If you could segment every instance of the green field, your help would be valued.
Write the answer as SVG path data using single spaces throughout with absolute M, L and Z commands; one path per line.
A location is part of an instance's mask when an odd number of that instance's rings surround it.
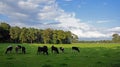
M 24 54 L 20 54 L 22 53 L 16 54 L 14 50 L 13 51 L 11 54 L 4 54 L 5 50 L 8 45 L 12 45 L 14 47 L 18 44 L 8 43 L 1 43 L 0 46 L 0 67 L 120 67 L 120 44 L 114 44 L 106 43 L 108 44 L 100 43 L 86 43 L 82 44 L 84 43 L 72 44 L 63 44 L 65 45 L 61 44 L 55 45 L 57 47 L 61 47 L 61 46 L 65 48 L 65 53 L 60 52 L 60 54 L 52 54 L 50 51 L 50 47 L 53 45 L 47 44 L 20 44 L 18 45 L 24 45 L 26 48 L 26 52 L 28 53 Z M 37 50 L 38 45 L 39 46 L 44 46 L 42 45 L 47 45 L 49 48 L 49 54 L 48 56 L 46 55 L 41 54 L 39 55 L 36 54 Z M 80 48 L 80 53 L 72 51 L 71 48 L 72 46 L 76 46 Z

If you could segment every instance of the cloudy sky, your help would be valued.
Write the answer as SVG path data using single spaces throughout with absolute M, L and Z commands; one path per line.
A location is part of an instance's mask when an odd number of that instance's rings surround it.
M 120 0 L 0 0 L 0 21 L 4 21 L 13 26 L 26 27 L 43 28 L 41 29 L 50 28 L 57 29 L 68 30 L 77 35 L 80 39 L 81 40 L 96 40 L 107 39 L 111 39 L 111 37 L 113 33 L 117 33 L 120 34 Z

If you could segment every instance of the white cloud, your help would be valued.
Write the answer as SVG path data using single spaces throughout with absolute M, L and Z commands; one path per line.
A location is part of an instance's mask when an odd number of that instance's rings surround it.
M 94 31 L 88 30 L 90 31 L 85 31 L 78 29 L 74 30 L 76 29 L 71 30 L 74 31 L 72 32 L 76 34 L 80 37 L 78 38 L 101 38 L 106 37 L 107 38 L 111 36 L 109 33 L 108 35 L 103 33 L 102 33 L 98 31 Z
M 27 27 L 44 28 L 48 28 L 48 27 L 56 29 L 70 30 L 73 33 L 79 36 L 79 37 L 86 38 L 97 38 L 106 37 L 106 38 L 112 35 L 110 34 L 112 33 L 106 32 L 98 31 L 97 29 L 92 26 L 81 21 L 80 19 L 76 18 L 76 16 L 74 12 L 69 13 L 64 11 L 64 10 L 60 8 L 58 4 L 57 5 L 56 0 L 1 0 L 0 3 L 0 14 L 2 14 L 8 16 L 8 17 L 11 21 L 8 22 L 12 25 L 16 25 L 22 27 L 26 26 Z M 98 23 L 102 23 L 107 22 L 109 21 L 105 21 L 101 20 L 103 21 L 98 21 Z M 71 0 L 64 0 L 67 1 L 73 1 Z
M 80 37 L 85 38 L 96 38 L 107 37 L 107 38 L 111 36 L 110 34 L 102 33 L 98 31 L 93 27 L 80 21 L 80 19 L 75 18 L 75 13 L 65 14 L 67 13 L 63 14 L 57 18 L 55 19 L 59 22 L 61 23 L 57 26 L 64 28 L 62 29 L 66 29 L 71 31 L 71 32 L 77 35 L 79 36 L 77 37 L 79 37 L 82 38 Z
M 36 4 L 33 3 L 29 1 L 24 2 L 26 1 L 19 1 L 18 4 L 18 6 L 22 8 L 22 9 L 33 10 L 35 9 L 40 5 Z
M 55 4 L 53 4 L 49 6 L 48 5 L 43 7 L 38 14 L 38 19 L 43 20 L 54 20 L 54 18 L 56 18 L 59 14 L 60 12 L 61 14 L 61 10 L 57 8 L 59 7 Z
M 8 10 L 11 10 L 11 8 L 6 4 L 2 2 L 0 2 L 0 12 L 1 14 L 6 13 L 8 14 Z
M 108 20 L 101 20 L 97 21 L 97 23 L 106 23 L 111 21 Z
M 109 31 L 118 33 L 116 32 L 119 32 L 120 34 L 120 27 L 115 27 L 113 28 L 107 30 Z

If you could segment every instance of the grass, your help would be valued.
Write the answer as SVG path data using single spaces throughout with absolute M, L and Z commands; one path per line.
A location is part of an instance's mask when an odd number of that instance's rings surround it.
M 18 45 L 24 45 L 26 47 L 27 51 L 27 53 L 25 55 L 20 53 L 21 54 L 16 54 L 14 50 L 13 51 L 11 54 L 4 54 L 5 50 L 8 45 L 12 45 L 14 47 L 18 44 L 6 43 L 1 43 L 0 46 L 0 67 L 120 67 L 120 44 L 106 43 L 108 44 L 100 43 L 99 44 L 93 43 L 84 43 L 70 44 L 66 44 L 62 45 L 64 44 L 54 45 L 57 47 L 61 47 L 61 46 L 65 48 L 65 53 L 56 54 L 52 54 L 50 50 L 50 46 L 51 48 L 52 44 L 20 44 Z M 49 54 L 48 56 L 44 55 L 43 54 L 39 55 L 36 54 L 37 48 L 39 46 L 44 46 L 42 45 L 47 45 L 49 48 Z M 71 48 L 72 46 L 76 46 L 80 48 L 80 53 L 72 51 Z

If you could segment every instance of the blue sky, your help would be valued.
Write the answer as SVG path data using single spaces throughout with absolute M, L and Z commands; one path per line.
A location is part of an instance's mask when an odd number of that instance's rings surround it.
M 102 27 L 100 26 L 106 27 L 106 26 L 108 23 L 104 23 L 105 25 L 100 24 L 96 23 L 95 22 L 99 20 L 105 20 L 109 21 L 109 24 L 107 27 L 111 27 L 118 26 L 120 25 L 119 21 L 120 19 L 120 13 L 119 15 L 120 10 L 119 5 L 120 7 L 120 0 L 113 0 L 115 1 L 111 0 L 67 0 L 69 1 L 65 0 L 58 0 L 58 3 L 62 9 L 63 8 L 65 11 L 70 12 L 74 12 L 76 13 L 76 17 L 79 18 L 84 21 L 92 21 L 92 23 L 89 23 L 95 25 Z
M 68 30 L 77 35 L 82 40 L 98 40 L 107 39 L 111 39 L 112 34 L 116 33 L 120 34 L 120 7 L 119 9 L 120 4 L 120 0 L 0 0 L 0 21 L 4 21 L 8 23 L 13 26 L 28 27 L 41 28 L 43 29 L 48 28 L 61 29 L 66 31 L 67 30 Z

